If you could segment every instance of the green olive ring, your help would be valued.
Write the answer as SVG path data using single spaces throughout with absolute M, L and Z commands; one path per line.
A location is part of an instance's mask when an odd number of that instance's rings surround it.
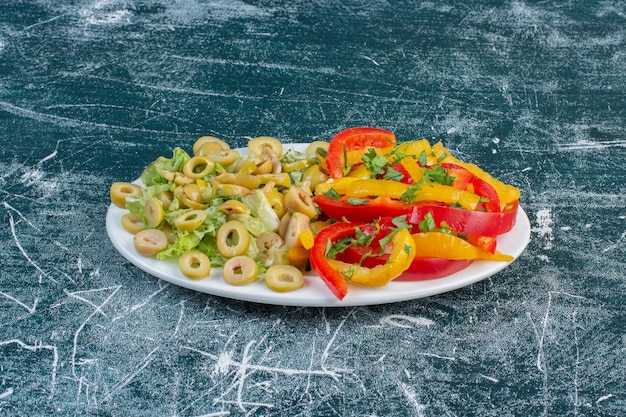
M 320 153 L 320 148 L 322 153 L 324 156 L 328 150 L 329 146 L 329 142 L 321 141 L 312 141 L 307 147 L 305 153 L 307 156 L 319 158 L 321 156 Z
M 163 222 L 164 218 L 164 210 L 162 202 L 156 197 L 152 197 L 145 203 L 144 208 L 144 212 L 146 219 L 147 225 L 151 228 L 156 228 Z
M 141 231 L 145 229 L 145 225 L 143 219 L 139 216 L 135 214 L 131 213 L 125 213 L 121 219 L 121 224 L 124 229 L 128 232 L 134 235 Z
M 207 215 L 206 211 L 202 210 L 190 210 L 178 216 L 174 222 L 174 225 L 178 230 L 187 232 L 192 231 L 200 227 L 206 219 Z
M 193 250 L 186 252 L 179 257 L 178 262 L 179 268 L 184 275 L 192 279 L 199 279 L 209 277 L 211 270 L 211 263 L 209 257 L 205 254 L 197 250 Z
M 135 234 L 133 241 L 135 249 L 141 256 L 153 256 L 166 248 L 168 244 L 166 235 L 163 231 L 156 229 L 146 229 Z
M 310 219 L 317 216 L 318 212 L 311 196 L 300 187 L 294 186 L 289 189 L 284 198 L 284 203 L 287 209 L 293 212 L 299 212 L 306 215 Z
M 224 149 L 219 151 L 207 154 L 205 156 L 215 162 L 225 167 L 229 166 L 236 162 L 240 157 L 239 153 L 235 150 L 228 149 Z
M 287 211 L 284 202 L 284 195 L 275 188 L 272 188 L 269 192 L 265 193 L 265 195 L 270 205 L 278 217 L 282 218 L 286 211 Z
M 210 173 L 214 169 L 215 165 L 215 161 L 205 156 L 194 156 L 187 161 L 183 166 L 183 173 L 188 177 L 194 179 L 199 179 L 204 177 Z
M 121 208 L 125 208 L 126 200 L 129 197 L 139 197 L 142 193 L 142 188 L 138 185 L 126 182 L 114 182 L 110 188 L 110 198 L 112 203 L 116 206 Z
M 231 285 L 240 286 L 247 285 L 255 281 L 258 276 L 258 267 L 255 261 L 251 258 L 247 256 L 235 256 L 226 261 L 223 268 L 223 278 L 225 282 Z
M 208 204 L 205 203 L 205 197 L 202 189 L 197 183 L 193 183 L 182 186 L 182 193 L 179 192 L 178 196 L 182 201 L 184 205 L 192 209 L 201 210 L 208 208 Z
M 255 155 L 262 155 L 263 148 L 268 147 L 272 149 L 275 153 L 278 158 L 282 157 L 283 150 L 282 143 L 277 139 L 273 137 L 269 136 L 260 136 L 252 139 L 248 142 L 248 148 L 250 152 Z
M 218 250 L 224 257 L 229 258 L 242 255 L 248 251 L 250 243 L 250 235 L 248 231 L 242 223 L 236 220 L 232 220 L 225 223 L 218 229 L 217 238 L 216 237 Z
M 223 140 L 213 136 L 202 136 L 195 141 L 192 148 L 194 155 L 201 156 L 210 153 L 225 149 L 230 149 L 228 143 Z
M 304 278 L 302 272 L 296 267 L 289 265 L 273 265 L 268 268 L 265 273 L 265 281 L 266 285 L 270 290 L 278 292 L 286 292 L 298 290 L 304 286 Z
M 298 212 L 293 212 L 290 217 L 284 231 L 283 238 L 286 246 L 288 247 L 295 246 L 300 244 L 299 237 L 304 230 L 308 228 L 309 224 L 309 217 L 302 213 Z

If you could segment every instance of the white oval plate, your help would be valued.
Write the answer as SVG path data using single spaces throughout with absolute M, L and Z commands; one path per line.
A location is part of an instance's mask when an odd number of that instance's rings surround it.
M 238 300 L 277 305 L 315 307 L 335 307 L 371 305 L 398 302 L 436 295 L 464 287 L 480 281 L 493 275 L 507 267 L 511 262 L 475 261 L 466 268 L 446 277 L 432 280 L 392 282 L 381 288 L 367 288 L 350 284 L 348 294 L 341 302 L 331 292 L 317 274 L 310 272 L 305 275 L 305 286 L 299 290 L 288 293 L 280 293 L 269 290 L 262 280 L 247 286 L 239 287 L 229 285 L 223 281 L 220 268 L 213 268 L 210 277 L 200 280 L 192 280 L 184 276 L 179 270 L 176 260 L 163 261 L 139 255 L 134 249 L 133 236 L 121 227 L 121 218 L 127 211 L 111 204 L 107 210 L 106 227 L 110 240 L 123 257 L 142 270 L 156 277 L 173 284 L 193 290 L 209 294 Z M 530 222 L 524 210 L 519 207 L 515 226 L 511 231 L 498 237 L 498 250 L 517 259 L 525 249 L 530 239 Z M 304 143 L 284 144 L 285 149 L 292 148 L 299 151 L 304 151 L 308 145 Z

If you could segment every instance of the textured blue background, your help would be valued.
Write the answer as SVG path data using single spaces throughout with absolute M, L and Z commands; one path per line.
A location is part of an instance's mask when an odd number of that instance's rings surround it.
M 197 416 L 398 416 L 553 416 L 558 415 L 621 416 L 626 408 L 626 322 L 624 300 L 626 277 L 626 5 L 623 1 L 493 2 L 272 1 L 116 0 L 4 0 L 0 5 L 0 415 Z M 523 256 L 505 271 L 470 287 L 426 299 L 381 306 L 330 309 L 265 306 L 218 298 L 167 285 L 130 265 L 112 248 L 104 228 L 110 182 L 137 178 L 145 165 L 179 145 L 188 149 L 199 135 L 217 135 L 237 147 L 256 135 L 273 135 L 287 142 L 326 140 L 343 128 L 361 125 L 392 129 L 402 141 L 424 137 L 443 141 L 456 155 L 479 164 L 498 177 L 519 186 L 532 226 L 532 241 Z

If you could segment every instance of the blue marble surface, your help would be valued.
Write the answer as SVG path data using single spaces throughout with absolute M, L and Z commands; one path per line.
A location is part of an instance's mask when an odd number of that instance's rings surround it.
M 626 318 L 624 302 L 626 283 L 626 5 L 623 1 L 513 2 L 478 1 L 410 2 L 260 1 L 4 0 L 0 10 L 0 416 L 86 415 L 116 416 L 622 416 L 626 409 Z M 457 155 L 518 186 L 532 226 L 531 242 L 524 254 L 507 269 L 470 287 L 427 298 L 393 304 L 344 308 L 304 308 L 263 305 L 215 297 L 173 286 L 140 271 L 117 254 L 105 231 L 109 184 L 136 179 L 148 163 L 179 145 L 188 149 L 198 136 L 215 134 L 237 147 L 256 135 L 273 135 L 288 143 L 326 140 L 343 128 L 362 125 L 384 127 L 406 140 L 424 137 L 442 141 Z

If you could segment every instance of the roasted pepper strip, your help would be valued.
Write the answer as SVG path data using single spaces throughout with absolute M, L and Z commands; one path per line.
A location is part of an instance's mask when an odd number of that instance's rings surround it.
M 379 197 L 371 199 L 364 199 L 357 205 L 349 203 L 350 198 L 344 197 L 339 199 L 335 199 L 324 195 L 317 195 L 312 198 L 327 216 L 333 219 L 340 221 L 345 218 L 350 221 L 357 222 L 369 222 L 377 219 L 380 217 L 394 217 L 409 214 L 414 210 L 414 206 L 386 197 Z M 422 216 L 426 213 L 416 213 L 415 219 L 421 214 Z
M 448 163 L 454 164 L 466 169 L 478 178 L 492 186 L 495 190 L 499 198 L 500 207 L 500 211 L 502 211 L 512 202 L 519 200 L 520 196 L 520 190 L 512 185 L 506 184 L 496 179 L 476 165 L 462 161 L 454 157 L 446 150 L 441 142 L 439 142 L 432 146 L 433 152 L 437 157 L 438 161 L 443 164 Z
M 481 196 L 449 186 L 433 183 L 435 184 L 421 184 L 411 196 L 411 202 L 426 201 L 435 201 L 447 204 L 458 204 L 462 207 L 467 209 L 474 210 L 480 201 Z M 402 199 L 409 189 L 411 185 L 391 180 L 385 180 L 370 179 L 366 180 L 357 180 L 352 182 L 347 185 L 345 195 L 350 198 L 378 197 L 387 197 L 398 200 Z
M 484 236 L 497 236 L 508 232 L 514 227 L 517 218 L 518 206 L 517 202 L 513 202 L 513 209 L 502 212 L 484 212 L 461 209 L 426 203 L 427 204 L 413 204 L 411 214 L 406 218 L 410 224 L 419 224 L 429 212 L 432 216 L 436 224 L 446 223 L 450 229 L 456 232 Z M 351 219 L 347 214 L 346 218 Z
M 452 234 L 437 232 L 430 232 L 428 233 L 418 233 L 412 235 L 416 249 L 421 257 L 441 258 L 455 260 L 459 260 L 463 259 L 476 260 L 513 261 L 513 257 L 497 251 L 491 253 L 468 242 Z
M 428 140 L 424 138 L 419 140 L 407 142 L 403 142 L 396 147 L 396 154 L 410 155 L 419 158 L 423 151 L 427 159 L 427 165 L 432 165 L 436 164 L 436 160 L 432 154 L 432 149 L 430 144 Z
M 353 164 L 360 162 L 363 155 L 368 148 L 388 148 L 396 144 L 396 139 L 393 133 L 384 129 L 364 127 L 346 129 L 340 132 L 333 137 L 330 142 L 326 157 L 327 168 L 330 175 L 334 178 L 338 178 L 343 177 L 346 169 L 350 169 Z
M 408 173 L 414 183 L 418 183 L 422 179 L 423 175 L 423 171 L 415 159 L 411 157 L 406 157 L 401 160 L 400 163 Z
M 334 295 L 340 300 L 344 298 L 348 291 L 347 282 L 342 274 L 330 266 L 326 257 L 326 251 L 328 242 L 333 243 L 344 237 L 355 234 L 355 227 L 362 225 L 361 223 L 343 222 L 339 222 L 330 225 L 322 229 L 315 237 L 314 244 L 311 250 L 310 259 L 312 267 L 322 279 Z
M 337 272 L 349 282 L 369 287 L 378 287 L 386 285 L 387 283 L 401 275 L 411 264 L 416 254 L 416 245 L 410 233 L 407 229 L 399 229 L 393 236 L 390 241 L 391 247 L 391 252 L 389 255 L 389 262 L 370 268 L 365 267 L 358 264 L 348 263 L 333 259 L 328 259 L 327 263 L 333 270 Z

